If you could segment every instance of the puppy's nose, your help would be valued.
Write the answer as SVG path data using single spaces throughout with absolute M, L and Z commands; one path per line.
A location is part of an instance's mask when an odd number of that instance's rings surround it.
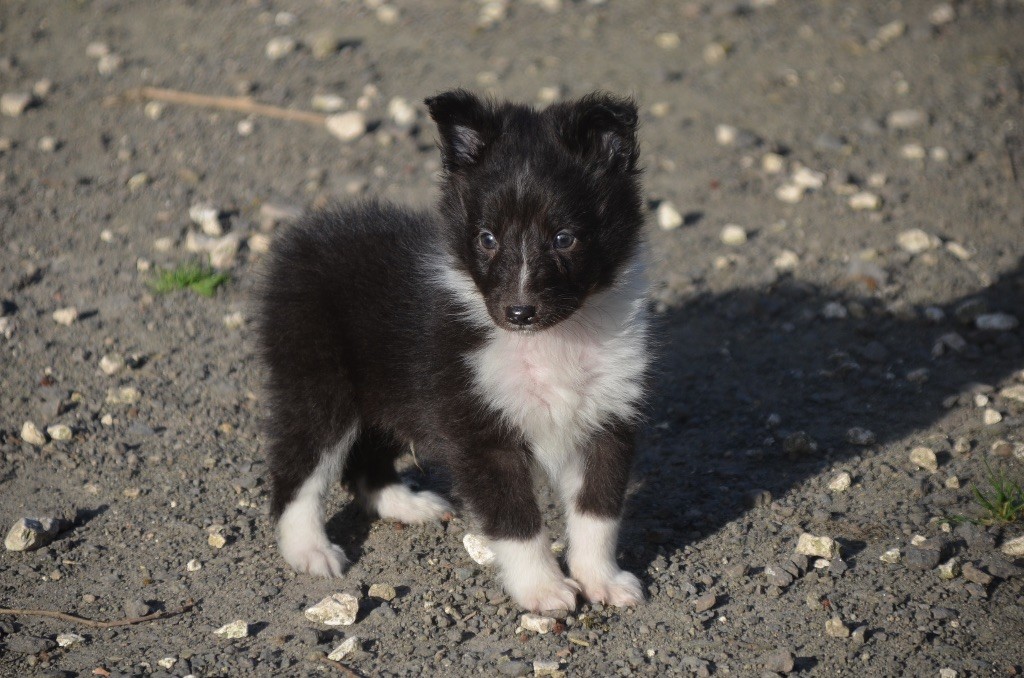
M 506 318 L 513 324 L 523 326 L 531 324 L 536 314 L 536 308 L 533 306 L 511 306 L 506 308 Z

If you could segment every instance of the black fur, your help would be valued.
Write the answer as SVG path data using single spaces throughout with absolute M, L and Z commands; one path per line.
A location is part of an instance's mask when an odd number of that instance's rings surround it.
M 266 431 L 275 518 L 281 514 L 322 457 L 358 421 L 360 435 L 345 464 L 346 481 L 365 492 L 397 481 L 392 460 L 409 445 L 450 467 L 456 491 L 480 519 L 489 537 L 524 539 L 537 534 L 542 520 L 531 485 L 531 454 L 522 431 L 507 425 L 475 390 L 466 357 L 485 342 L 491 329 L 467 316 L 466 301 L 437 281 L 438 268 L 443 262 L 473 279 L 492 321 L 504 331 L 544 331 L 571 316 L 592 295 L 614 283 L 639 246 L 642 222 L 635 106 L 630 100 L 599 93 L 537 112 L 525 106 L 484 101 L 461 89 L 428 99 L 425 103 L 438 126 L 444 175 L 437 214 L 418 213 L 374 202 L 313 213 L 275 240 L 258 296 L 257 343 L 268 374 Z M 634 425 L 625 415 L 594 433 L 580 509 L 611 517 L 620 511 L 633 450 Z M 536 308 L 536 318 L 526 328 L 509 324 L 507 308 L 519 303 Z M 565 231 L 572 238 L 569 247 L 556 246 L 556 236 Z M 491 233 L 497 245 L 488 250 L 480 231 Z M 519 274 L 526 263 L 531 276 L 524 288 Z

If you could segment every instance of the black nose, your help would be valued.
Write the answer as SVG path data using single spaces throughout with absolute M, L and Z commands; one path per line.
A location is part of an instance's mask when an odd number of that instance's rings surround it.
M 536 314 L 536 308 L 533 306 L 511 306 L 506 308 L 506 318 L 513 324 L 523 326 L 531 324 Z

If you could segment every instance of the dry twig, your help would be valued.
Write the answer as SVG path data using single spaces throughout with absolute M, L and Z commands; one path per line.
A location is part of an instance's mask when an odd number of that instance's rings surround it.
M 325 657 L 321 660 L 326 664 L 332 666 L 341 672 L 345 678 L 362 678 L 354 671 L 340 662 Z
M 211 96 L 176 90 L 151 87 L 141 87 L 124 92 L 127 98 L 150 100 L 199 107 L 234 111 L 290 121 L 294 121 L 321 126 L 325 124 L 327 116 L 311 112 L 284 108 L 259 103 L 248 97 Z
M 0 615 L 32 616 L 52 618 L 70 622 L 92 628 L 110 628 L 130 625 L 163 619 L 183 614 L 193 609 L 195 605 L 194 601 L 190 601 L 180 608 L 175 610 L 157 612 L 140 617 L 109 621 L 101 621 L 89 619 L 58 611 L 37 609 L 30 609 L 0 608 Z

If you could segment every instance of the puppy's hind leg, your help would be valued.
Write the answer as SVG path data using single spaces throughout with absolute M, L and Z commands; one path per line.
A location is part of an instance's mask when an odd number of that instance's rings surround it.
M 323 504 L 324 496 L 332 483 L 339 480 L 344 462 L 358 434 L 357 424 L 353 423 L 336 443 L 316 456 L 308 453 L 297 455 L 288 453 L 287 446 L 295 445 L 297 441 L 271 443 L 271 456 L 274 500 L 272 511 L 278 518 L 278 541 L 282 556 L 296 571 L 327 577 L 341 577 L 348 561 L 343 550 L 329 540 L 324 527 Z
M 359 438 L 349 458 L 345 471 L 346 478 L 368 510 L 384 519 L 409 524 L 418 524 L 441 519 L 452 511 L 451 505 L 438 494 L 428 491 L 414 491 L 401 481 L 394 466 L 394 461 L 404 450 L 404 446 L 391 435 L 374 428 L 365 431 Z

